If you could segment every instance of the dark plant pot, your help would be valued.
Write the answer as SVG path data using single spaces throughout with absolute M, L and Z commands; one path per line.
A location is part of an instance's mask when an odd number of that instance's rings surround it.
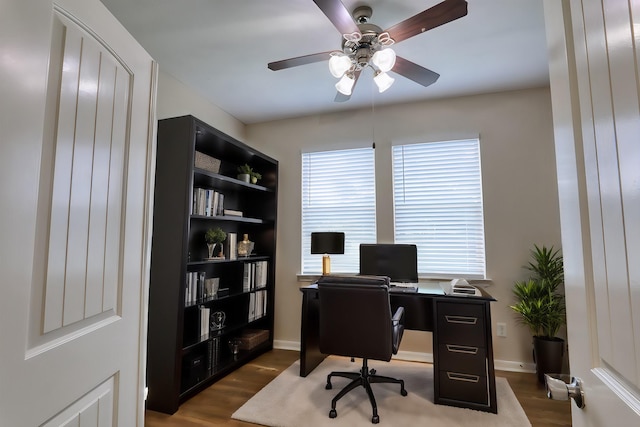
M 536 371 L 539 383 L 545 383 L 544 374 L 547 373 L 561 373 L 562 369 L 565 344 L 563 339 L 555 337 L 551 338 L 533 336 L 533 342 L 534 348 L 533 353 L 534 361 L 536 364 Z

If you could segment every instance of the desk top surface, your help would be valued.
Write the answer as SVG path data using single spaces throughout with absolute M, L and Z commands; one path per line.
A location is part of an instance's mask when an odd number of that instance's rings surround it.
M 390 292 L 390 296 L 405 296 L 409 297 L 413 296 L 420 297 L 436 297 L 438 296 L 465 299 L 484 299 L 494 301 L 496 300 L 482 288 L 478 288 L 481 294 L 480 296 L 466 295 L 458 295 L 446 294 L 442 287 L 436 283 L 418 283 L 418 288 L 417 292 Z M 313 283 L 313 284 L 301 287 L 300 290 L 303 292 L 311 292 L 317 289 L 317 284 Z

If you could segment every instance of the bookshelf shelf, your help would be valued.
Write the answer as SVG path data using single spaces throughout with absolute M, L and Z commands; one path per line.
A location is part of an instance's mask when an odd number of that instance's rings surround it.
M 149 310 L 147 381 L 149 389 L 147 408 L 172 415 L 184 401 L 273 346 L 274 307 L 278 165 L 277 161 L 230 137 L 192 116 L 184 116 L 158 121 L 158 131 Z M 269 340 L 249 350 L 243 350 L 234 356 L 228 345 L 229 340 L 241 337 L 256 330 L 269 332 Z M 228 235 L 223 248 L 224 258 L 209 259 L 204 235 L 207 229 L 219 227 Z M 255 256 L 231 258 L 233 236 L 239 241 L 247 233 L 255 244 Z M 264 177 L 256 185 L 236 179 L 237 167 L 246 163 L 250 165 Z M 196 159 L 211 158 L 212 171 L 195 166 Z M 222 215 L 225 210 L 236 215 Z

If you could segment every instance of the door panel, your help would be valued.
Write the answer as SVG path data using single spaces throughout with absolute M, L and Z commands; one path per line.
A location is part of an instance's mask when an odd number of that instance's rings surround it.
M 115 378 L 109 378 L 109 379 L 66 408 L 56 416 L 42 425 L 42 427 L 81 427 L 85 426 L 98 427 L 108 427 L 113 426 L 113 414 L 116 409 L 114 406 L 114 398 Z
M 49 240 L 38 242 L 37 247 L 46 249 L 36 257 L 48 260 L 45 287 L 45 305 L 44 334 L 109 310 L 114 314 L 118 312 L 113 296 L 118 294 L 121 267 L 118 255 L 122 238 L 120 220 L 125 193 L 123 160 L 128 147 L 125 139 L 127 120 L 130 116 L 128 101 L 131 75 L 98 40 L 75 26 L 68 19 L 56 12 L 53 22 L 53 33 L 63 38 L 52 43 L 56 46 L 63 46 L 61 50 L 52 51 L 51 55 L 60 54 L 62 58 L 51 61 L 60 68 L 50 73 L 48 85 L 55 85 L 61 81 L 59 93 L 49 92 L 60 101 L 48 100 L 47 105 L 58 106 L 48 110 L 46 120 L 56 124 L 58 130 L 52 143 L 54 148 L 42 156 L 43 172 L 52 170 L 52 196 L 42 198 L 48 203 L 38 207 L 39 221 L 49 221 Z M 107 271 L 111 279 L 103 280 Z M 106 220 L 110 213 L 111 221 Z M 108 235 L 111 240 L 107 246 Z
M 0 275 L 2 324 L 0 336 L 0 426 L 68 425 L 143 426 L 146 347 L 146 311 L 155 148 L 155 92 L 156 66 L 152 59 L 97 0 L 61 0 L 57 2 L 34 0 L 6 0 L 0 18 L 3 35 L 3 58 L 0 64 L 0 91 L 3 95 L 0 127 L 4 131 L 0 164 L 0 236 Z
M 640 37 L 629 3 L 612 0 L 591 1 L 579 0 L 560 2 L 549 0 L 545 2 L 545 16 L 550 54 L 550 70 L 555 133 L 567 302 L 569 349 L 571 374 L 583 379 L 586 406 L 583 410 L 572 404 L 573 425 L 577 427 L 610 425 L 614 413 L 616 425 L 640 425 L 640 333 L 640 271 L 639 267 L 640 225 L 640 146 L 637 139 L 640 134 L 640 75 L 636 66 L 638 60 L 634 43 Z

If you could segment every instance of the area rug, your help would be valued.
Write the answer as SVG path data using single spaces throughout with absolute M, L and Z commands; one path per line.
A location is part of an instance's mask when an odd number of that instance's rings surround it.
M 299 376 L 299 360 L 291 365 L 234 413 L 232 418 L 257 424 L 276 427 L 371 426 L 371 406 L 362 386 L 350 392 L 339 401 L 337 407 L 338 416 L 334 420 L 328 417 L 332 399 L 349 380 L 342 378 L 332 379 L 333 389 L 325 390 L 326 376 L 330 371 L 358 371 L 362 360 L 352 363 L 349 358 L 330 356 L 305 378 Z M 498 414 L 434 404 L 433 387 L 433 368 L 431 364 L 399 361 L 385 362 L 370 361 L 369 367 L 377 369 L 377 374 L 405 379 L 408 396 L 400 396 L 398 384 L 373 384 L 372 388 L 376 397 L 381 426 L 404 426 L 427 425 L 434 427 L 464 426 L 511 427 L 532 426 L 505 378 L 496 377 Z

